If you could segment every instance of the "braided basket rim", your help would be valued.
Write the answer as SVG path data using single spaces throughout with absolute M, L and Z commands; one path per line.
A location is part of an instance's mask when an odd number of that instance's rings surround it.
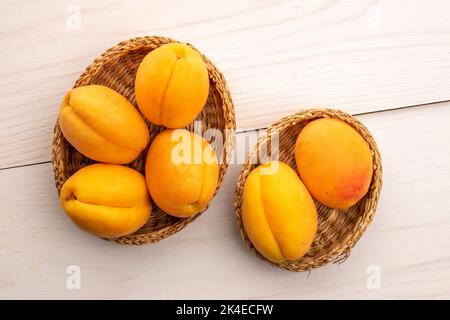
M 241 238 L 246 245 L 256 256 L 274 266 L 286 270 L 296 272 L 309 271 L 327 264 L 331 262 L 336 263 L 340 263 L 346 260 L 350 254 L 351 250 L 362 236 L 373 219 L 378 204 L 382 183 L 382 167 L 381 156 L 377 145 L 373 137 L 367 128 L 357 119 L 345 112 L 333 109 L 308 109 L 282 118 L 271 125 L 266 130 L 266 135 L 258 139 L 254 148 L 250 151 L 242 168 L 236 185 L 236 189 L 234 197 L 234 213 L 237 225 Z M 371 151 L 373 163 L 373 174 L 371 183 L 368 192 L 364 198 L 353 206 L 356 206 L 367 197 L 363 209 L 362 217 L 354 227 L 349 235 L 335 247 L 320 258 L 307 258 L 303 257 L 295 261 L 285 261 L 278 264 L 267 259 L 258 252 L 249 239 L 243 226 L 241 205 L 244 185 L 249 173 L 260 163 L 257 159 L 260 148 L 264 146 L 269 142 L 273 132 L 279 132 L 280 137 L 283 131 L 302 122 L 307 123 L 318 118 L 332 118 L 339 119 L 351 125 L 364 139 L 368 144 Z M 327 208 L 336 212 L 338 212 L 337 209 Z
M 192 217 L 179 219 L 174 223 L 157 230 L 150 232 L 138 234 L 134 233 L 126 236 L 104 239 L 121 244 L 138 245 L 149 243 L 154 243 L 166 238 L 180 231 L 206 211 L 220 188 L 228 168 L 228 164 L 234 145 L 236 128 L 234 107 L 230 91 L 223 75 L 211 61 L 201 52 L 189 43 L 185 43 L 199 53 L 207 66 L 210 83 L 210 93 L 212 85 L 217 92 L 221 103 L 221 112 L 220 116 L 224 118 L 225 128 L 221 129 L 223 135 L 222 156 L 223 161 L 219 162 L 219 176 L 218 183 L 213 197 L 206 208 Z M 73 88 L 88 84 L 107 64 L 119 59 L 134 50 L 145 49 L 153 50 L 162 45 L 169 43 L 178 43 L 179 41 L 166 37 L 158 36 L 145 36 L 141 37 L 137 37 L 122 41 L 108 49 L 89 64 L 85 70 L 76 81 Z M 64 170 L 66 165 L 61 145 L 65 139 L 59 127 L 57 117 L 54 129 L 52 143 L 52 162 L 56 188 L 59 196 L 60 191 L 63 184 L 68 177 L 65 177 Z

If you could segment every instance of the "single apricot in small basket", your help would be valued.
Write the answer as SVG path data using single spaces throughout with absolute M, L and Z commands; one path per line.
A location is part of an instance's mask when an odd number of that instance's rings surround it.
M 359 201 L 367 192 L 371 182 L 373 171 L 373 165 L 371 152 L 367 143 L 364 139 L 352 126 L 341 120 L 328 118 L 322 118 L 308 123 L 300 132 L 296 141 L 295 152 L 296 163 L 301 178 L 313 197 L 326 206 L 339 209 L 349 208 Z
M 150 122 L 170 128 L 182 128 L 192 122 L 199 114 L 205 105 L 209 91 L 209 79 L 206 65 L 198 52 L 185 44 L 179 43 L 171 43 L 162 46 L 152 51 L 145 56 L 138 68 L 135 81 L 135 92 L 138 105 L 141 111 Z
M 122 95 L 110 88 L 99 85 L 89 85 L 74 88 L 65 96 L 60 109 L 58 121 L 64 137 L 81 153 L 87 157 L 97 161 L 118 164 L 123 164 L 133 161 L 147 145 L 149 140 L 149 134 L 147 126 L 136 108 Z
M 190 217 L 204 210 L 214 195 L 218 182 L 219 169 L 217 157 L 213 147 L 200 136 L 184 129 L 162 131 L 156 136 L 149 148 L 146 161 L 146 180 L 150 194 L 156 205 L 168 214 L 179 217 Z
M 242 213 L 243 225 L 248 236 L 253 245 L 264 257 L 273 262 L 293 261 L 299 259 L 308 252 L 316 233 L 318 222 L 317 213 L 314 201 L 294 170 L 288 165 L 282 162 L 271 161 L 254 169 L 248 176 L 244 185 L 242 205 Z
M 126 166 L 107 164 L 93 164 L 80 169 L 65 182 L 60 193 L 60 201 L 63 208 L 72 221 L 83 230 L 105 238 L 122 236 L 132 233 L 142 227 L 150 217 L 152 209 L 150 199 L 146 185 L 144 176 L 138 172 Z

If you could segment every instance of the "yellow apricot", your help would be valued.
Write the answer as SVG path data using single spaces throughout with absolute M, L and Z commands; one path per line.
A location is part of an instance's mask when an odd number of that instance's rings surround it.
M 217 187 L 219 170 L 217 157 L 212 146 L 200 136 L 184 129 L 162 131 L 157 135 L 150 146 L 146 161 L 146 181 L 151 196 L 158 207 L 169 214 L 179 217 L 190 217 L 205 209 L 212 198 Z
M 179 43 L 171 43 L 162 46 L 152 51 L 145 56 L 138 68 L 135 81 L 135 92 L 138 105 L 141 111 L 150 122 L 170 128 L 181 128 L 189 124 L 198 116 L 205 104 L 209 93 L 209 80 L 207 68 L 202 58 L 196 51 L 185 44 Z
M 322 118 L 308 123 L 299 134 L 296 143 L 295 152 L 297 167 L 302 180 L 314 198 L 328 207 L 341 209 L 351 207 L 363 197 L 367 192 L 371 182 L 373 170 L 373 166 L 371 152 L 367 143 L 356 130 L 346 123 L 340 120 L 327 118 Z
M 87 157 L 97 161 L 118 164 L 128 163 L 135 159 L 146 146 L 149 140 L 148 128 L 140 114 L 127 99 L 117 92 L 107 87 L 99 85 L 89 85 L 72 89 L 65 97 L 62 103 L 59 114 L 59 125 L 64 136 L 78 151 Z
M 271 161 L 254 169 L 248 176 L 244 186 L 242 205 L 242 212 L 243 224 L 248 237 L 257 250 L 270 261 L 277 262 L 298 260 L 307 253 L 313 241 L 317 228 L 317 213 L 315 205 L 309 193 L 293 169 L 285 163 L 276 161 Z
M 119 165 L 107 164 L 93 164 L 80 169 L 65 182 L 60 193 L 60 202 L 66 213 L 77 226 L 86 231 L 101 237 L 118 237 L 132 233 L 142 227 L 149 219 L 152 209 L 146 185 L 144 176 L 131 168 Z

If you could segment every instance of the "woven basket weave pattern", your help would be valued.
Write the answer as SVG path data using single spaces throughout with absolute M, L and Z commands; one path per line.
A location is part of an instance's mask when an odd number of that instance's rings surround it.
M 137 108 L 134 91 L 134 82 L 137 69 L 145 55 L 159 46 L 177 41 L 163 37 L 139 37 L 122 42 L 109 49 L 93 62 L 79 78 L 76 82 L 74 87 L 92 84 L 100 84 L 111 88 L 122 94 Z M 229 90 L 223 76 L 212 63 L 203 54 L 199 52 L 206 64 L 210 80 L 210 89 L 207 102 L 201 113 L 195 120 L 201 122 L 201 132 L 196 133 L 203 133 L 210 128 L 219 129 L 223 135 L 223 145 L 222 150 L 216 150 L 220 159 L 218 184 L 216 193 L 220 187 L 227 169 L 227 164 L 233 147 L 235 126 L 234 108 Z M 154 205 L 152 214 L 146 225 L 133 234 L 108 240 L 124 244 L 140 244 L 156 242 L 182 229 L 201 214 L 188 218 L 178 218 L 168 215 Z M 76 149 L 72 147 L 64 137 L 57 122 L 54 131 L 52 150 L 52 159 L 56 185 L 59 193 L 65 181 L 79 169 L 95 162 L 80 154 Z M 128 165 L 144 174 L 146 156 L 148 146 L 138 158 Z M 154 137 L 165 128 L 147 122 L 150 135 L 150 144 Z M 186 128 L 191 131 L 195 131 L 192 123 Z
M 351 249 L 362 235 L 372 220 L 377 206 L 382 182 L 381 178 L 382 172 L 380 153 L 374 140 L 370 133 L 359 121 L 348 114 L 341 111 L 329 109 L 312 109 L 286 117 L 275 123 L 267 129 L 267 135 L 259 139 L 255 148 L 249 155 L 243 167 L 237 183 L 234 202 L 235 215 L 241 236 L 246 245 L 259 257 L 276 266 L 291 271 L 307 271 L 331 262 L 341 262 L 347 258 Z M 241 205 L 244 184 L 250 172 L 260 164 L 258 157 L 259 150 L 271 145 L 271 138 L 274 133 L 278 132 L 279 144 L 279 160 L 286 163 L 297 171 L 294 152 L 297 136 L 306 124 L 313 120 L 324 117 L 339 119 L 351 125 L 367 142 L 371 151 L 374 168 L 372 180 L 368 193 L 356 204 L 350 208 L 342 210 L 329 208 L 315 201 L 319 218 L 318 229 L 312 245 L 307 254 L 299 260 L 279 263 L 273 263 L 262 256 L 254 247 L 248 238 L 243 226 Z

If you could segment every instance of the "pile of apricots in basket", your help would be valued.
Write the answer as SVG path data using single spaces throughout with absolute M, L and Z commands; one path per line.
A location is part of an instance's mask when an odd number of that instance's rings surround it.
M 256 249 L 267 259 L 273 262 L 295 261 L 304 256 L 310 249 L 318 227 L 317 209 L 313 198 L 327 207 L 338 209 L 346 209 L 352 207 L 367 193 L 372 179 L 373 169 L 372 155 L 367 143 L 359 133 L 348 124 L 338 119 L 321 118 L 310 122 L 298 134 L 295 145 L 294 155 L 298 173 L 287 164 L 279 161 L 271 161 L 259 166 L 250 172 L 244 185 L 242 204 L 242 221 L 248 237 Z
M 135 80 L 135 95 L 139 109 L 149 122 L 167 128 L 153 139 L 146 155 L 145 177 L 139 172 L 124 165 L 136 159 L 149 143 L 149 133 L 147 125 L 138 110 L 121 94 L 105 86 L 91 85 L 74 88 L 64 97 L 59 113 L 58 122 L 65 139 L 83 155 L 98 162 L 82 168 L 65 181 L 60 193 L 60 203 L 73 222 L 82 229 L 101 237 L 118 237 L 133 233 L 147 223 L 152 211 L 150 196 L 157 206 L 167 213 L 177 217 L 190 217 L 204 210 L 213 196 L 218 183 L 219 167 L 214 148 L 199 135 L 182 129 L 197 117 L 205 105 L 209 91 L 209 78 L 207 68 L 201 56 L 193 49 L 182 43 L 171 43 L 157 48 L 145 56 L 138 68 Z
M 147 223 L 152 211 L 151 200 L 167 214 L 183 218 L 194 216 L 206 208 L 217 187 L 219 172 L 218 160 L 214 148 L 201 136 L 183 129 L 197 117 L 205 105 L 209 90 L 209 78 L 205 63 L 197 52 L 185 44 L 171 43 L 157 48 L 145 56 L 138 68 L 135 81 L 135 94 L 140 113 L 124 96 L 106 86 L 92 85 L 74 88 L 64 98 L 59 115 L 59 125 L 66 140 L 83 155 L 98 162 L 80 169 L 65 182 L 60 193 L 61 205 L 72 221 L 82 229 L 101 237 L 118 237 L 133 233 Z M 313 199 L 331 208 L 344 209 L 353 206 L 367 193 L 372 179 L 373 167 L 371 151 L 366 141 L 352 126 L 338 119 L 321 118 L 309 122 L 300 132 L 296 141 L 294 155 L 298 172 L 283 162 L 270 161 L 253 169 L 245 180 L 242 202 L 242 220 L 246 233 L 256 249 L 267 259 L 274 262 L 299 260 L 310 248 L 318 227 L 317 207 Z M 124 165 L 136 159 L 146 148 L 150 141 L 148 128 L 142 115 L 151 123 L 166 127 L 151 142 L 145 161 L 145 176 Z

